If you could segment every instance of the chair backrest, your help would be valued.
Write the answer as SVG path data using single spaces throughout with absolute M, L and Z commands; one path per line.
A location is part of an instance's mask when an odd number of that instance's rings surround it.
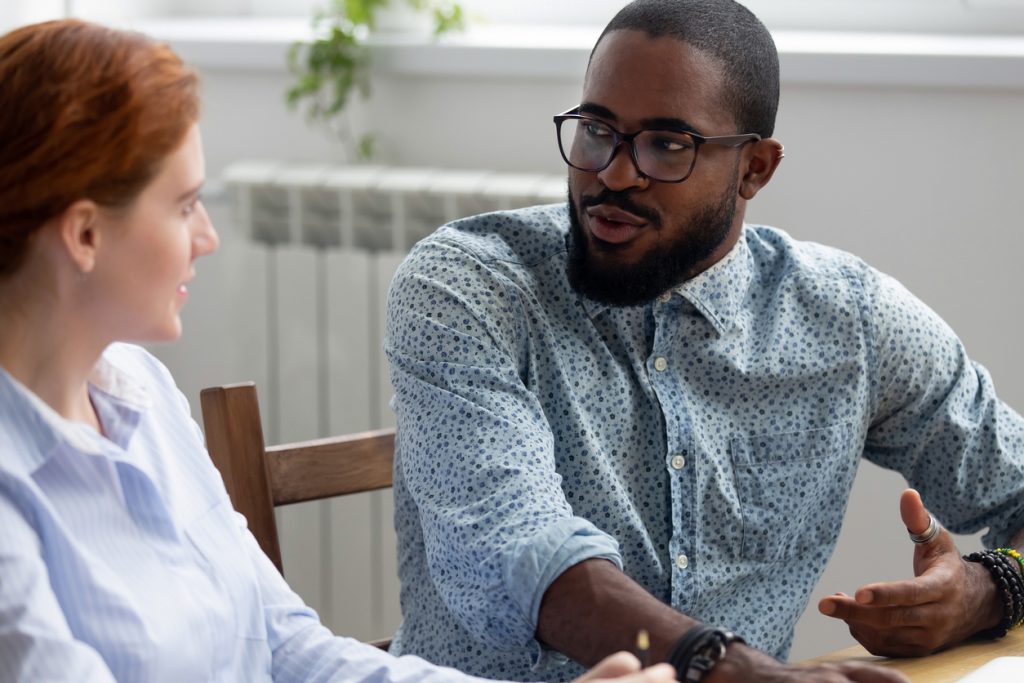
M 248 382 L 204 389 L 200 395 L 208 452 L 223 478 L 230 498 L 236 510 L 243 514 L 260 546 L 279 570 L 283 572 L 279 540 L 273 509 L 278 506 L 391 487 L 395 434 L 394 428 L 266 447 L 264 441 L 255 384 Z
M 395 438 L 394 428 L 269 447 L 265 446 L 255 384 L 248 382 L 204 389 L 201 393 L 201 403 L 208 453 L 222 476 L 233 507 L 246 517 L 250 529 L 262 549 L 283 574 L 283 567 L 273 507 L 392 487 L 392 468 Z M 384 650 L 389 648 L 390 638 L 369 643 Z

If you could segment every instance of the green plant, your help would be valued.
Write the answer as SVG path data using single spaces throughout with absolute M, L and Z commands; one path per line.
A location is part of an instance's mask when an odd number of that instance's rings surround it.
M 366 44 L 367 37 L 375 29 L 379 10 L 390 4 L 390 0 L 330 0 L 329 5 L 316 11 L 313 20 L 314 38 L 311 42 L 299 41 L 289 47 L 288 67 L 295 80 L 286 93 L 287 103 L 294 108 L 304 103 L 309 120 L 322 122 L 333 128 L 351 153 L 362 160 L 373 155 L 373 134 L 354 135 L 350 123 L 343 113 L 354 91 L 364 99 L 370 94 L 370 51 Z M 420 12 L 427 12 L 432 17 L 435 37 L 465 27 L 462 6 L 449 0 L 397 0 Z

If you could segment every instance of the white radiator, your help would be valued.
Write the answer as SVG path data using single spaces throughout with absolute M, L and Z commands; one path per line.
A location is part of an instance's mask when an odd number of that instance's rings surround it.
M 374 167 L 333 167 L 247 161 L 226 168 L 225 177 L 240 228 L 249 239 L 246 268 L 265 270 L 265 276 L 251 278 L 266 289 L 253 299 L 265 302 L 265 309 L 248 316 L 262 323 L 264 338 L 251 341 L 266 350 L 265 382 L 259 386 L 267 442 L 271 444 L 394 425 L 388 403 L 391 393 L 383 352 L 384 305 L 389 281 L 411 245 L 446 221 L 482 212 L 565 200 L 565 176 Z M 278 511 L 285 575 L 290 583 L 336 632 L 366 639 L 391 635 L 400 620 L 390 491 L 288 507 Z

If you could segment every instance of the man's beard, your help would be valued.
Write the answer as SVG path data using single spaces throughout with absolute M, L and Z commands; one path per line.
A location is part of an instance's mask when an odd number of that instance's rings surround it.
M 578 293 L 600 303 L 615 306 L 633 306 L 647 302 L 696 274 L 695 268 L 708 258 L 729 236 L 735 215 L 738 181 L 734 180 L 730 187 L 712 204 L 706 206 L 684 224 L 678 224 L 666 231 L 658 217 L 649 210 L 632 202 L 628 193 L 605 190 L 593 197 L 582 196 L 579 209 L 573 201 L 571 187 L 568 201 L 570 225 L 567 273 L 570 285 Z M 579 218 L 579 211 L 598 204 L 612 205 L 649 221 L 645 230 L 658 230 L 663 239 L 634 263 L 613 263 L 616 245 L 588 241 Z M 594 258 L 589 250 L 602 251 L 608 258 L 603 263 Z

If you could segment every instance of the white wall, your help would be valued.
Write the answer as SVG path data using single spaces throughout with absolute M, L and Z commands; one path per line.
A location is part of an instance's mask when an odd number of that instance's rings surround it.
M 747 219 L 780 226 L 798 237 L 849 249 L 902 281 L 957 329 L 972 356 L 991 370 L 1002 396 L 1015 408 L 1024 408 L 1024 367 L 1017 349 L 1024 334 L 1024 320 L 1017 302 L 1024 285 L 1022 216 L 1024 89 L 1001 88 L 834 85 L 789 81 L 784 85 L 777 135 L 786 145 L 786 158 L 774 180 L 751 205 Z M 578 100 L 582 70 L 569 78 L 565 64 L 553 68 L 554 77 L 381 74 L 368 113 L 380 135 L 382 162 L 422 166 L 550 172 L 561 171 L 550 117 Z M 195 406 L 202 385 L 264 377 L 264 359 L 245 357 L 246 340 L 262 323 L 257 312 L 244 313 L 249 273 L 256 269 L 224 206 L 213 206 L 225 242 L 221 253 L 202 262 L 186 316 L 186 336 L 178 345 L 159 349 Z M 342 157 L 338 148 L 281 105 L 286 79 L 282 72 L 206 68 L 204 131 L 210 176 L 214 178 L 227 163 L 244 158 L 336 161 Z M 910 575 L 911 548 L 897 515 L 900 478 L 865 464 L 860 473 L 840 546 L 799 628 L 794 660 L 849 645 L 846 629 L 815 613 L 816 596 L 839 590 L 850 592 L 861 582 Z M 967 538 L 961 550 L 973 549 L 977 542 Z M 565 58 L 582 64 L 579 54 Z

